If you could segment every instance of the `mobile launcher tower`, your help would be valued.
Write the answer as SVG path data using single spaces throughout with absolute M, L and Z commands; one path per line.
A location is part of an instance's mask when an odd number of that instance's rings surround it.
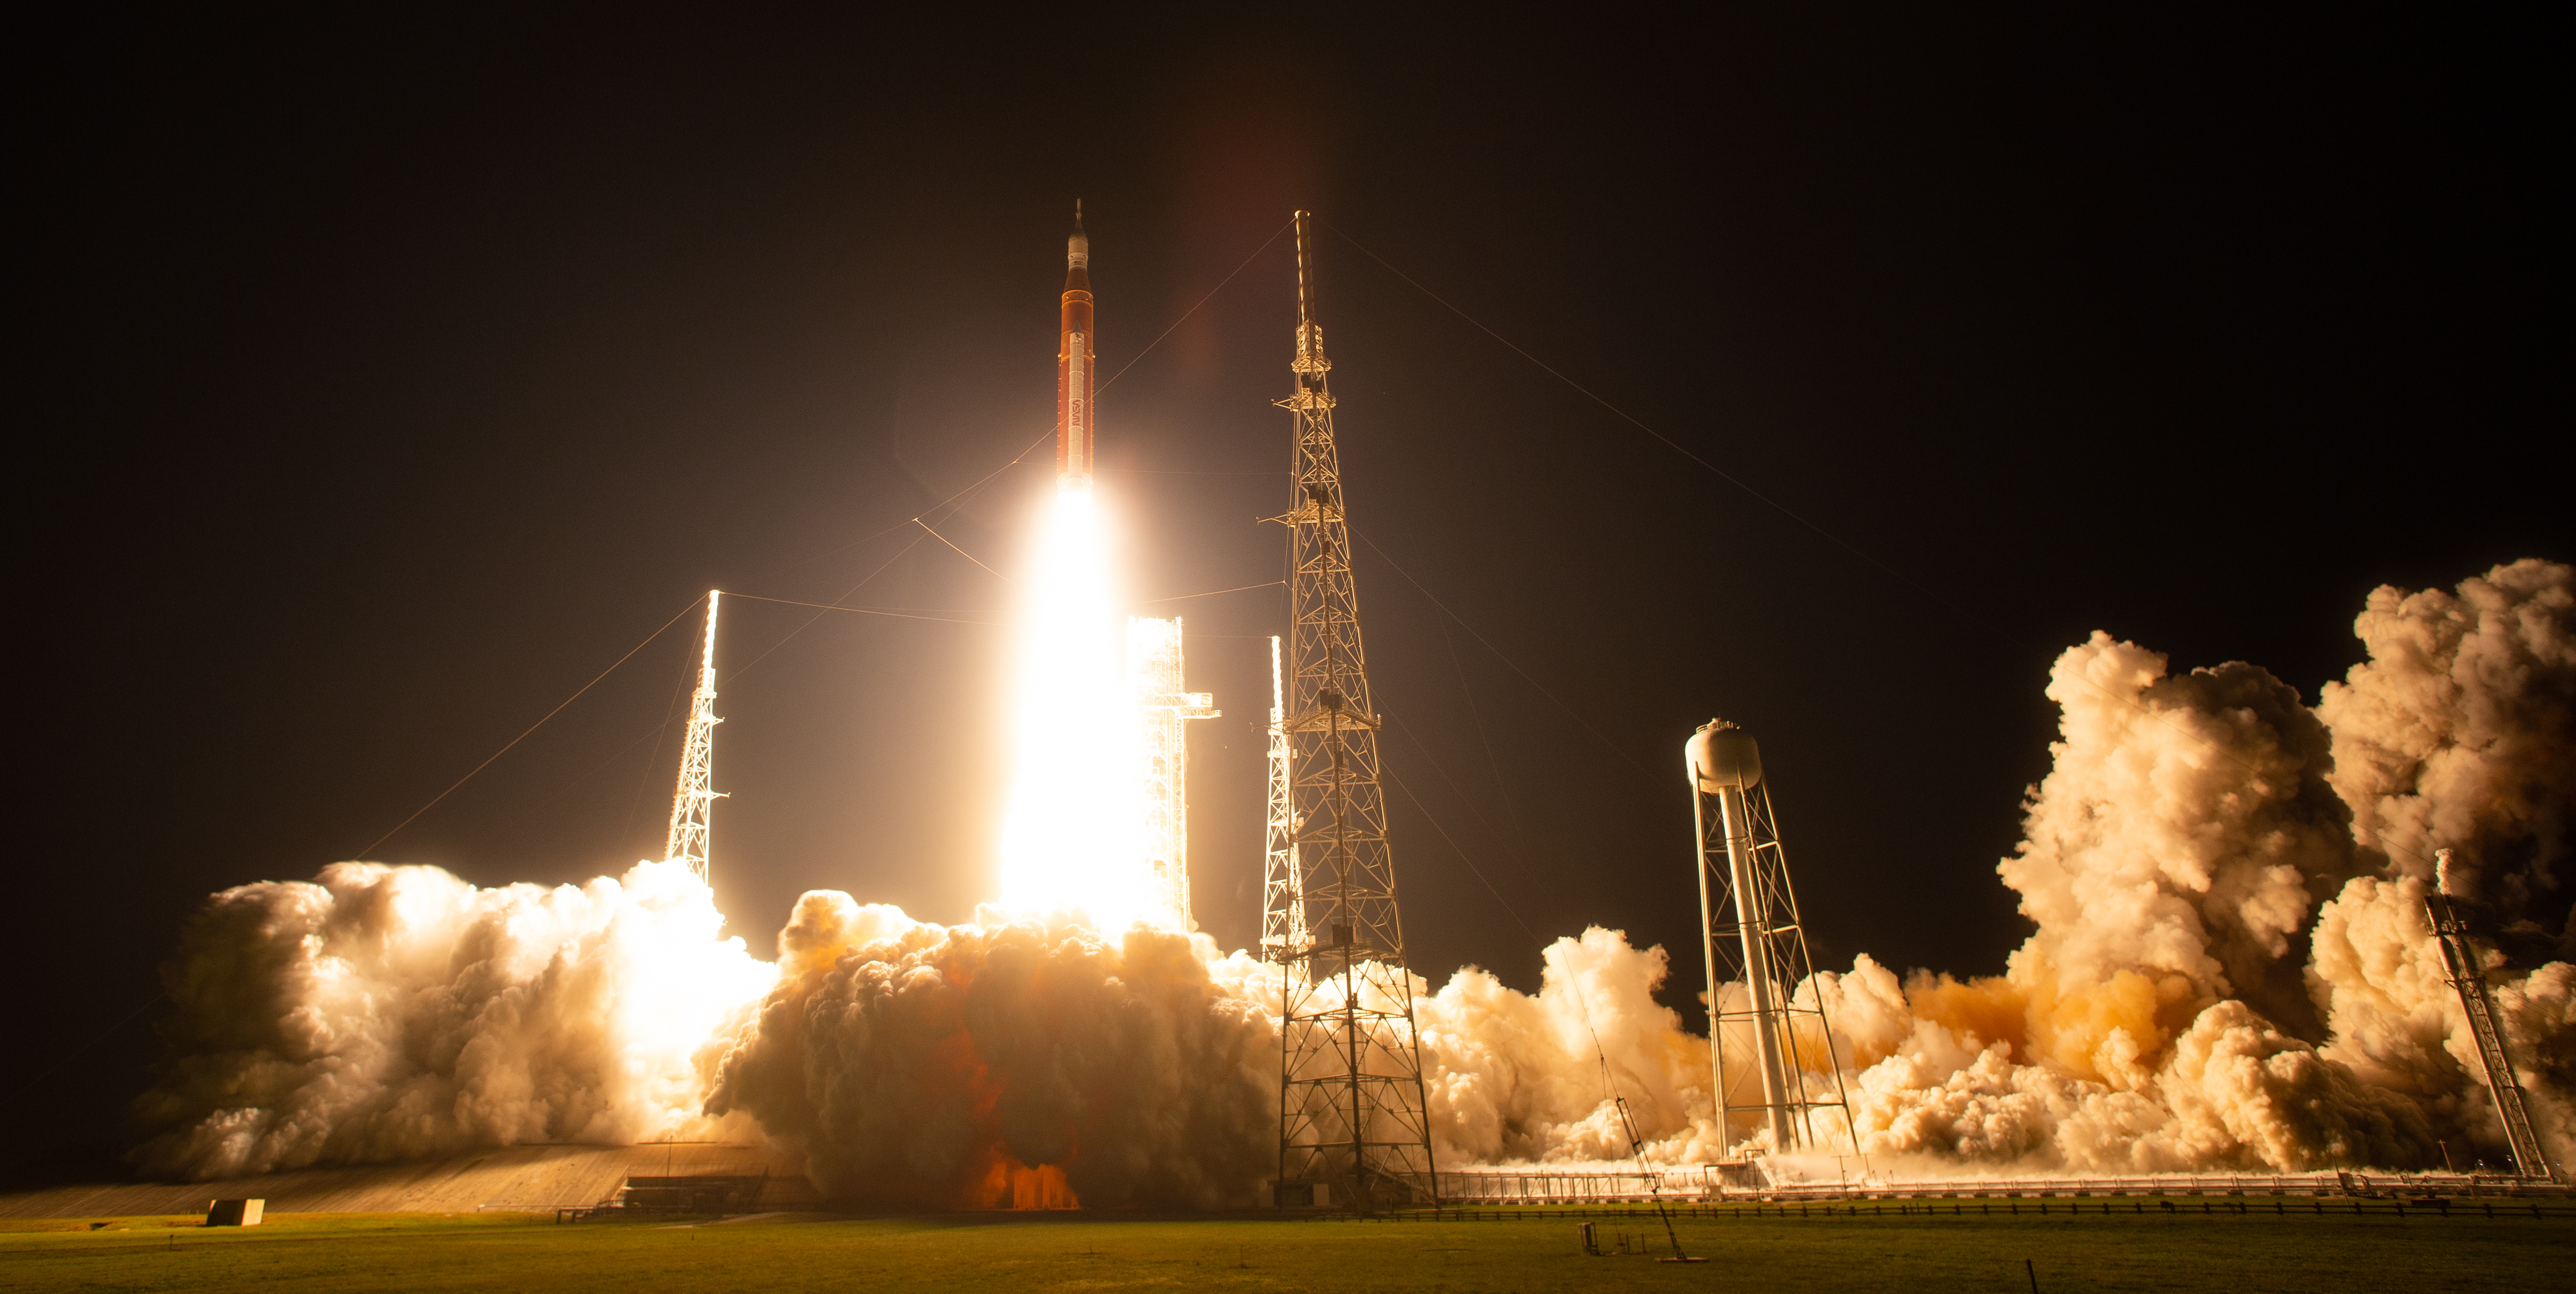
M 1184 690 L 1183 623 L 1180 618 L 1131 617 L 1126 639 L 1131 688 L 1138 708 L 1142 739 L 1140 752 L 1146 822 L 1144 826 L 1145 859 L 1157 901 L 1177 930 L 1193 930 L 1187 856 L 1187 721 L 1221 717 L 1210 693 Z
M 1283 965 L 1280 1163 L 1276 1203 L 1348 1206 L 1363 1211 L 1437 1199 L 1417 1030 L 1397 902 L 1377 743 L 1379 724 L 1365 670 L 1324 347 L 1315 315 L 1310 216 L 1295 214 L 1300 298 L 1292 394 L 1278 403 L 1292 412 L 1295 440 L 1293 510 L 1273 519 L 1288 527 L 1290 631 L 1283 690 L 1274 675 L 1270 832 L 1261 955 Z
M 1814 974 L 1755 739 L 1734 724 L 1714 718 L 1685 743 L 1686 774 L 1693 794 L 1704 953 L 1708 972 L 1713 1081 L 1721 1133 L 1729 1142 L 1750 1135 L 1777 1153 L 1823 1148 L 1819 1133 L 1839 1132 L 1856 1144 L 1822 1000 L 1795 995 Z M 1738 1074 L 1728 1081 L 1730 1052 Z

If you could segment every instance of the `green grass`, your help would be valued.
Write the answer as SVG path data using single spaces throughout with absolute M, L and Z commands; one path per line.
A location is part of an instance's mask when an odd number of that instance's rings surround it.
M 85 1221 L 0 1222 L 0 1291 L 250 1290 L 344 1294 L 393 1289 L 666 1291 L 937 1290 L 1089 1291 L 1161 1288 L 1247 1291 L 1793 1290 L 2026 1291 L 2031 1258 L 2041 1291 L 2358 1289 L 2362 1291 L 2529 1290 L 2558 1286 L 2576 1266 L 2576 1221 L 2480 1215 L 2163 1215 L 2147 1215 L 1767 1217 L 1689 1218 L 1677 1223 L 1684 1246 L 1712 1261 L 1682 1267 L 1639 1255 L 1588 1258 L 1578 1251 L 1572 1218 L 1542 1214 L 1511 1222 L 1207 1220 L 1147 1221 L 992 1215 L 857 1219 L 796 1215 L 720 1224 L 616 1221 L 567 1226 L 515 1215 L 280 1215 L 253 1229 L 202 1229 L 194 1219 L 119 1219 L 96 1231 Z M 1651 1216 L 1599 1221 L 1605 1241 L 1623 1233 L 1661 1251 L 1661 1229 Z

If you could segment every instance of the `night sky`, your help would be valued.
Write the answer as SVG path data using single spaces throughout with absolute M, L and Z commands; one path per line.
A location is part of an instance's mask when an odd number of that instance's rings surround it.
M 2257 661 L 2308 695 L 2361 658 L 2350 622 L 2373 585 L 2445 585 L 2514 557 L 2576 558 L 2566 496 L 2565 82 L 2537 32 L 2265 18 L 1846 16 L 1795 30 L 1571 21 L 1535 8 L 1403 28 L 1379 10 L 911 30 L 612 7 L 567 17 L 122 15 L 20 34 L 13 279 L 23 704 L 36 716 L 14 809 L 8 1157 L 19 1173 L 101 1162 L 153 1050 L 155 965 L 207 893 L 353 857 L 673 617 L 682 619 L 502 758 L 364 857 L 442 865 L 479 884 L 577 882 L 660 851 L 703 590 L 951 615 L 1007 607 L 1011 588 L 908 520 L 1011 572 L 1051 473 L 1052 385 L 1064 233 L 1083 199 L 1101 331 L 1101 472 L 1139 600 L 1279 579 L 1288 488 L 1293 208 L 1320 213 L 1320 313 L 1331 355 L 1411 963 L 1436 981 L 1468 962 L 1535 989 L 1542 941 L 1598 923 L 1677 951 L 1676 1007 L 1700 988 L 1681 741 L 1714 714 L 1758 735 L 1818 960 L 1995 973 L 2028 930 L 1994 874 L 2053 735 L 2047 664 L 2097 627 L 2196 665 Z M 1001 631 L 728 600 L 721 644 L 713 860 L 720 906 L 762 957 L 799 892 L 826 887 L 953 921 L 990 894 L 1007 772 Z M 1190 677 L 1225 713 L 1193 728 L 1192 857 L 1198 920 L 1228 948 L 1257 931 L 1271 588 L 1137 608 L 1187 617 Z

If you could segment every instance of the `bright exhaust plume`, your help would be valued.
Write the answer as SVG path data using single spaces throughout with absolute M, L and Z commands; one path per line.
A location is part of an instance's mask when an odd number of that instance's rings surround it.
M 1107 526 L 1094 495 L 1082 485 L 1060 485 L 1046 512 L 1022 597 L 1012 753 L 1015 766 L 1001 844 L 999 904 L 1019 915 L 1082 914 L 1099 930 L 1113 933 L 1139 920 L 1169 929 L 1176 919 L 1164 909 L 1145 855 L 1140 718 L 1126 672 L 1122 614 L 1115 600 Z

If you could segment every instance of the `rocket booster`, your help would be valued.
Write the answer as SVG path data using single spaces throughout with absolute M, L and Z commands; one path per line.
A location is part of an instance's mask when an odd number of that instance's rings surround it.
M 1095 376 L 1093 301 L 1087 277 L 1088 241 L 1081 224 L 1080 205 L 1077 199 L 1074 228 L 1067 242 L 1068 275 L 1061 299 L 1060 342 L 1058 377 L 1057 463 L 1059 488 L 1091 488 L 1095 442 L 1093 403 Z

